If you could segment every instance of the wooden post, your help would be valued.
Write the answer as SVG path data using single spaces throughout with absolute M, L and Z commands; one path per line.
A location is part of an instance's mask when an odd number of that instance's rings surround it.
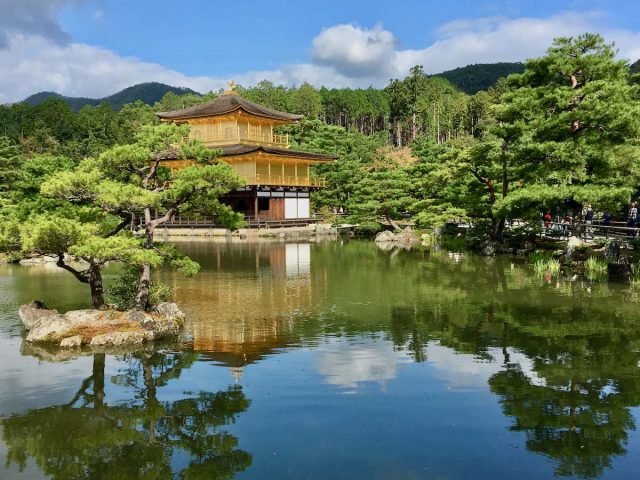
M 259 212 L 258 207 L 258 202 L 257 189 L 254 200 L 254 209 L 255 217 L 256 221 L 260 221 L 258 219 Z

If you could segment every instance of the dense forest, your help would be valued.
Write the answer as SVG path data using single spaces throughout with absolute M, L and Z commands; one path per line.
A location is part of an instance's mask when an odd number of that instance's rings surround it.
M 505 228 L 510 219 L 539 220 L 542 211 L 571 211 L 576 219 L 587 202 L 598 211 L 619 212 L 637 194 L 640 175 L 640 90 L 628 62 L 616 60 L 614 48 L 598 35 L 586 34 L 578 37 L 557 39 L 544 57 L 529 60 L 523 67 L 513 63 L 495 66 L 495 75 L 515 69 L 520 70 L 473 94 L 466 93 L 444 77 L 427 75 L 421 66 L 415 66 L 405 78 L 391 80 L 384 89 L 318 89 L 308 84 L 288 88 L 264 81 L 253 87 L 237 87 L 240 95 L 271 108 L 305 114 L 305 121 L 281 128 L 292 137 L 294 148 L 338 155 L 338 161 L 316 167 L 316 174 L 327 178 L 328 186 L 314 196 L 314 210 L 330 217 L 334 211 L 345 211 L 355 223 L 377 229 L 380 219 L 413 218 L 419 227 L 433 228 L 453 219 L 472 222 L 480 237 L 500 241 L 515 232 Z M 1 213 L 23 221 L 49 200 L 39 197 L 37 185 L 52 172 L 70 167 L 120 145 L 133 144 L 141 129 L 158 122 L 154 112 L 183 108 L 215 98 L 216 92 L 204 95 L 169 91 L 151 106 L 139 100 L 115 110 L 111 105 L 84 106 L 76 113 L 62 98 L 49 98 L 36 106 L 24 102 L 0 108 L 0 200 L 11 207 Z

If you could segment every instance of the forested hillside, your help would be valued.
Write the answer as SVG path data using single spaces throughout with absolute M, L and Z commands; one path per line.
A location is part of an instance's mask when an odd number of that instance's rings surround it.
M 474 94 L 482 90 L 486 90 L 496 84 L 499 79 L 506 77 L 514 73 L 522 73 L 524 70 L 524 63 L 517 62 L 517 63 L 474 64 L 441 73 L 433 76 L 442 77 L 450 82 L 459 89 L 468 94 Z
M 153 82 L 139 84 L 126 88 L 119 92 L 103 98 L 96 99 L 81 97 L 68 97 L 52 92 L 40 92 L 30 96 L 23 101 L 31 105 L 38 105 L 49 98 L 58 98 L 63 100 L 68 103 L 72 110 L 78 111 L 85 106 L 96 106 L 105 103 L 114 109 L 118 110 L 128 103 L 133 103 L 138 100 L 150 105 L 161 100 L 163 96 L 170 92 L 180 95 L 190 93 L 195 94 L 196 92 L 190 89 L 181 87 L 175 87 L 160 83 Z

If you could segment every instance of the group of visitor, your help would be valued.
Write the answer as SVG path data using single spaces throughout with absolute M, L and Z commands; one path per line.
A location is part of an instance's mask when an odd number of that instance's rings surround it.
M 546 211 L 542 217 L 545 235 L 558 236 L 567 236 L 572 234 L 574 225 L 574 219 L 570 213 L 567 213 L 563 216 L 558 215 L 554 218 L 550 211 Z M 616 230 L 618 234 L 623 233 L 628 235 L 637 236 L 640 232 L 640 218 L 637 203 L 632 201 L 628 209 L 626 221 L 626 227 L 635 230 L 627 230 L 623 232 L 624 228 Z M 587 203 L 582 210 L 581 217 L 584 224 L 584 233 L 586 238 L 595 238 L 594 232 L 595 228 L 594 223 L 597 219 L 592 206 Z M 609 228 L 613 228 L 612 223 L 612 218 L 609 212 L 605 211 L 600 214 L 597 223 L 599 229 L 606 237 L 608 233 L 612 233 Z M 623 222 L 619 222 L 621 228 L 624 224 Z

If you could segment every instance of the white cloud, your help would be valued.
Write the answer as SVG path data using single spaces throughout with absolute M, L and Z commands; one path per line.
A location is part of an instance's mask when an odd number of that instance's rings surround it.
M 574 36 L 588 31 L 601 33 L 609 41 L 616 41 L 621 57 L 636 60 L 640 54 L 640 33 L 623 30 L 607 28 L 604 24 L 605 16 L 592 12 L 566 12 L 547 18 L 521 18 L 511 19 L 496 17 L 471 20 L 458 20 L 445 25 L 436 31 L 440 38 L 426 49 L 398 51 L 395 65 L 399 72 L 405 72 L 414 65 L 422 63 L 427 73 L 436 73 L 472 63 L 488 63 L 502 61 L 521 61 L 543 54 L 555 38 L 561 36 Z
M 381 25 L 377 25 L 372 29 L 363 29 L 350 24 L 341 24 L 322 30 L 313 40 L 312 54 L 314 59 L 318 64 L 332 67 L 338 72 L 348 76 L 358 78 L 385 75 L 389 73 L 396 54 L 397 42 L 393 33 L 383 29 Z
M 19 100 L 38 91 L 53 91 L 73 96 L 101 97 L 140 82 L 157 81 L 176 86 L 184 86 L 202 92 L 220 88 L 224 85 L 224 80 L 205 77 L 190 77 L 157 64 L 144 62 L 134 57 L 122 57 L 106 49 L 77 43 L 59 45 L 39 36 L 13 35 L 10 39 L 8 50 L 0 50 L 0 103 Z
M 39 22 L 8 22 L 5 17 L 0 17 L 0 103 L 16 101 L 38 91 L 51 90 L 68 95 L 102 97 L 139 82 L 156 81 L 178 86 L 184 86 L 203 92 L 224 87 L 226 80 L 230 78 L 243 85 L 253 85 L 264 79 L 280 84 L 291 85 L 307 82 L 317 86 L 338 87 L 384 86 L 391 78 L 404 77 L 413 65 L 422 64 L 427 73 L 435 73 L 469 64 L 503 61 L 520 61 L 543 54 L 555 37 L 580 34 L 587 31 L 599 32 L 609 41 L 615 41 L 621 57 L 633 60 L 640 58 L 640 32 L 608 27 L 606 15 L 592 12 L 565 12 L 545 18 L 518 18 L 492 17 L 476 19 L 460 19 L 442 26 L 435 32 L 436 41 L 422 49 L 401 49 L 395 34 L 378 25 L 369 29 L 350 24 L 342 24 L 323 29 L 311 42 L 311 60 L 305 63 L 284 64 L 274 70 L 235 72 L 225 72 L 224 77 L 188 76 L 159 64 L 146 62 L 134 57 L 123 57 L 106 49 L 90 45 L 67 42 L 66 35 L 55 21 L 55 11 L 68 3 L 82 0 L 55 0 L 38 14 Z M 43 0 L 25 0 L 25 7 L 11 13 L 11 18 L 21 18 L 48 3 Z M 0 0 L 0 9 L 10 0 Z

